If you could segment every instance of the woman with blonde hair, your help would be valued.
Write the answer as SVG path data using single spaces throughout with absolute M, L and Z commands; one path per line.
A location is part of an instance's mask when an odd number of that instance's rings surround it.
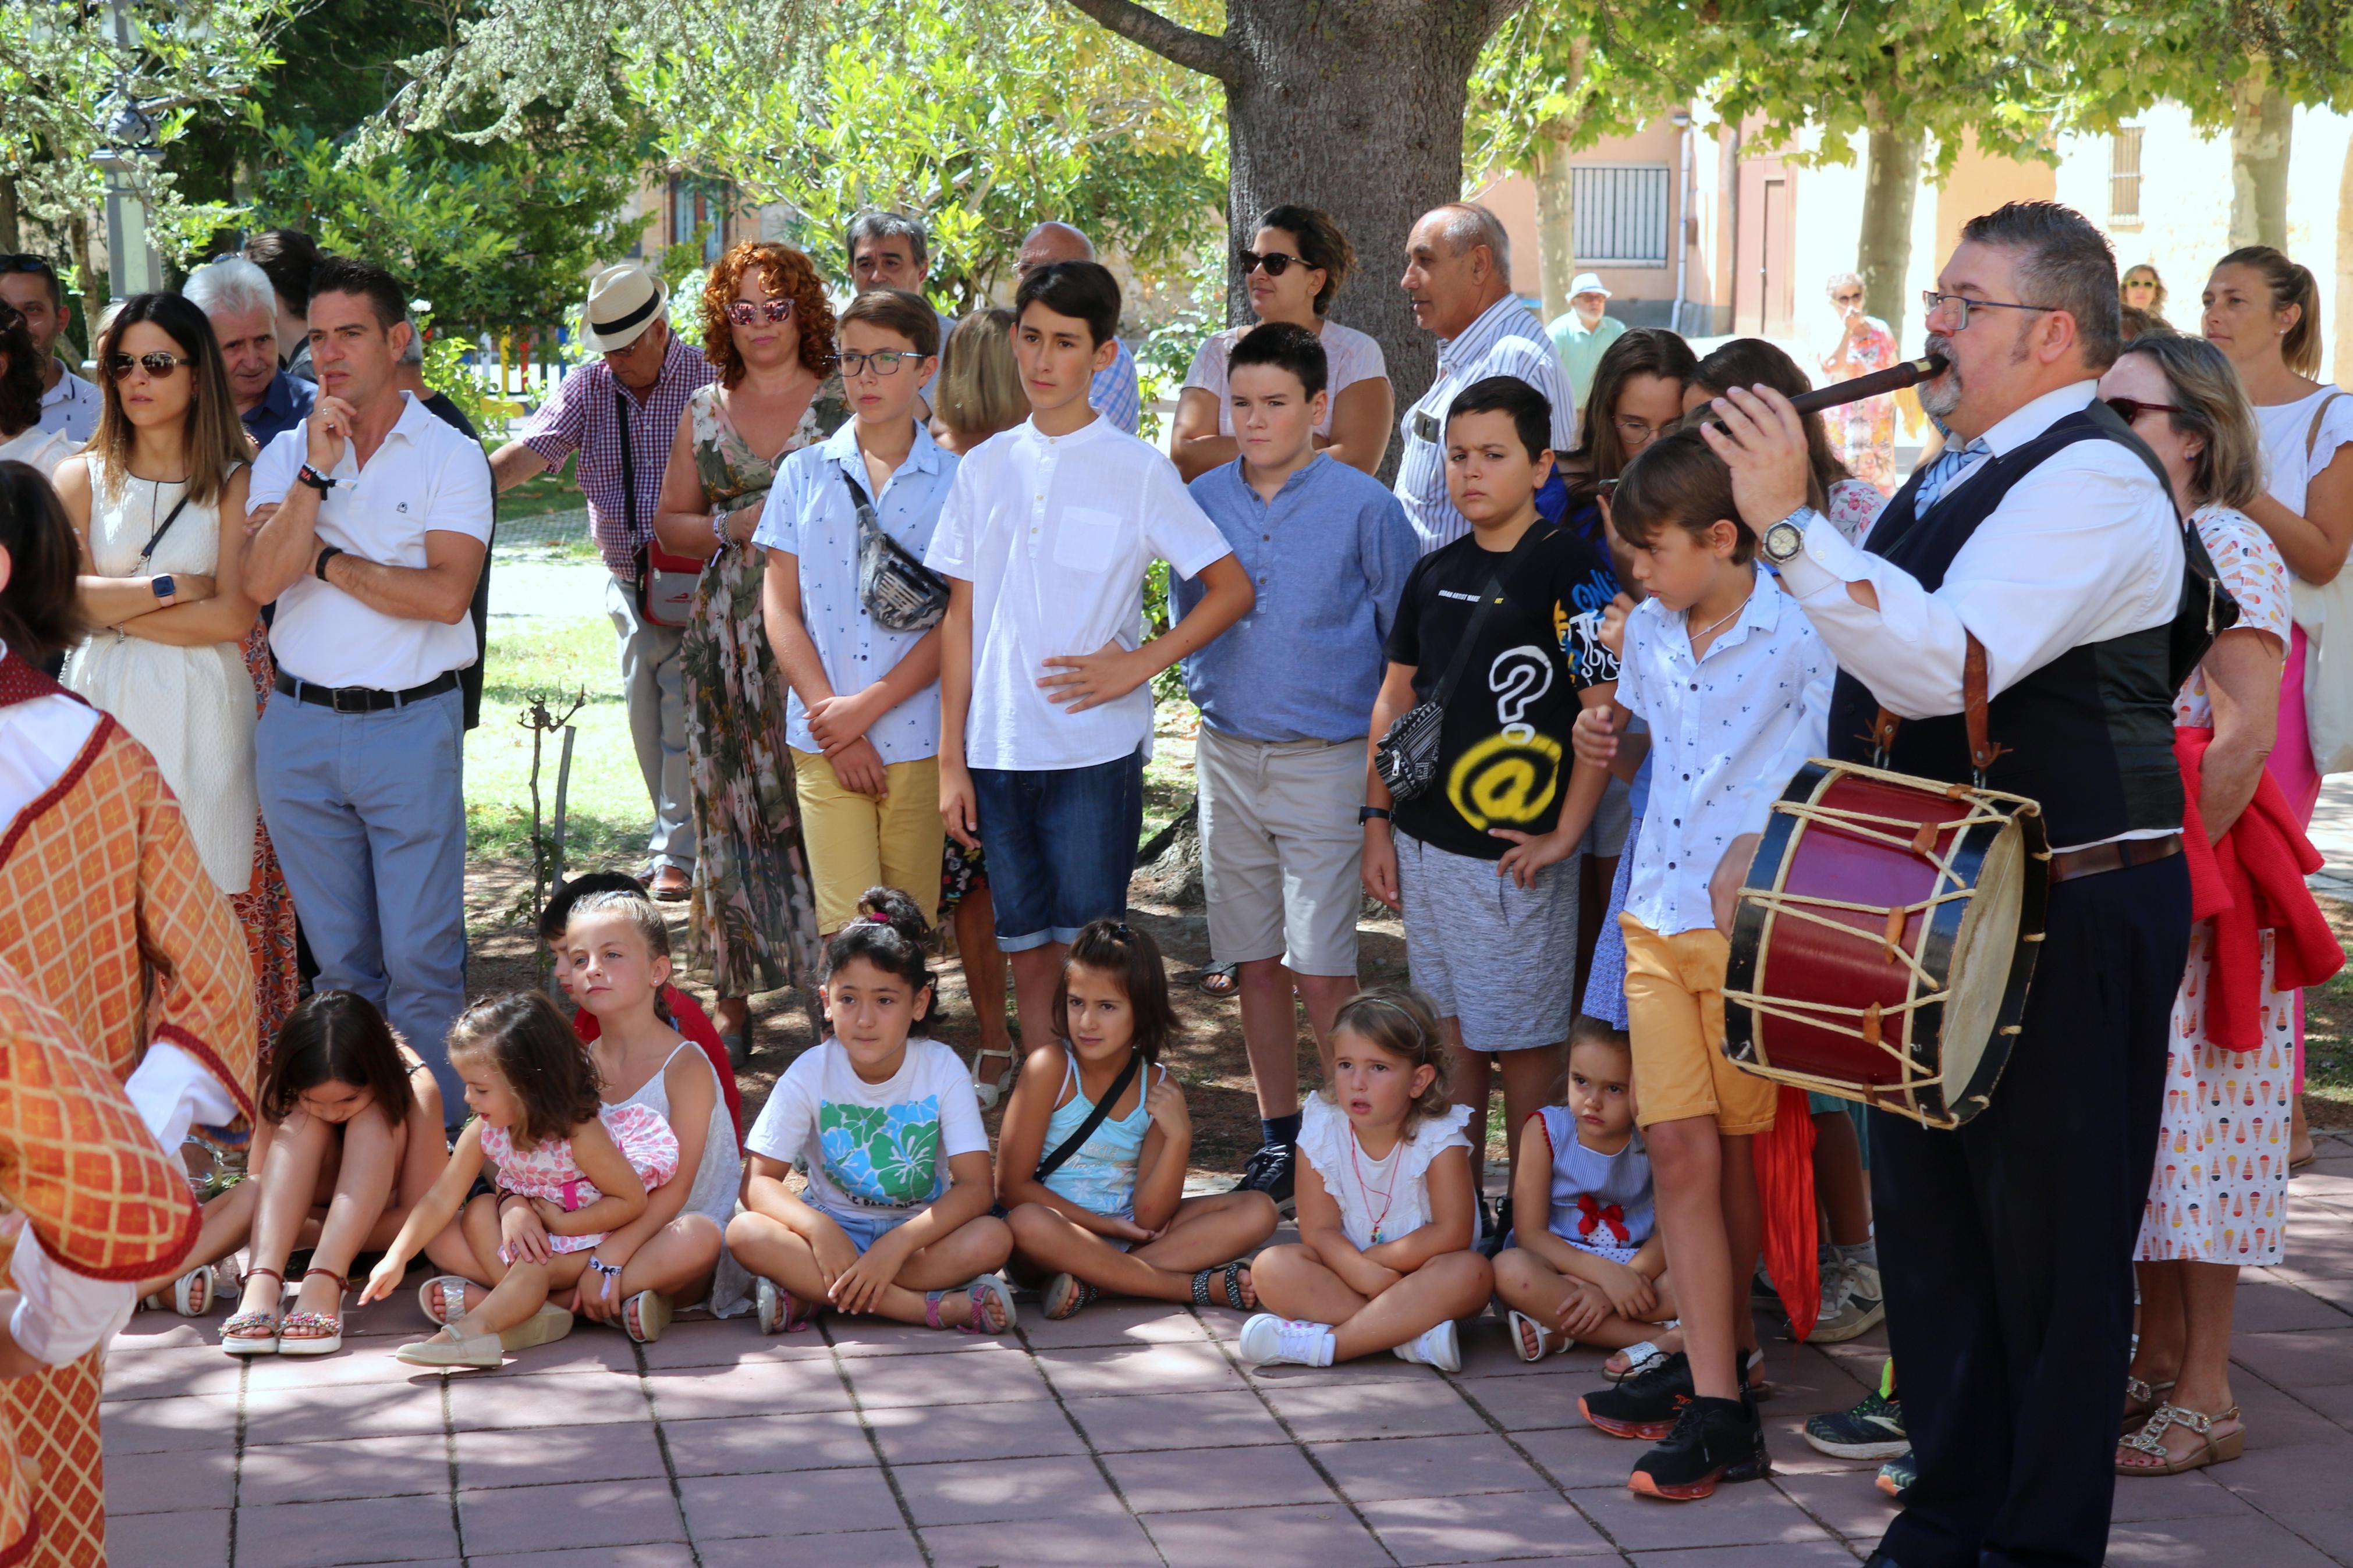
M 96 351 L 103 399 L 99 426 L 87 447 L 60 464 L 54 479 L 83 553 L 78 595 L 92 630 L 69 657 L 63 683 L 115 719 L 148 750 L 178 800 L 206 873 L 236 909 L 256 971 L 256 1047 L 265 1055 L 297 999 L 294 908 L 259 811 L 253 734 L 274 677 L 259 628 L 259 607 L 242 590 L 249 449 L 209 320 L 179 295 L 150 293 L 126 299 L 103 323 Z
M 782 458 L 828 435 L 848 415 L 834 366 L 834 318 L 815 268 L 805 255 L 780 243 L 746 241 L 730 249 L 712 269 L 702 298 L 703 351 L 718 378 L 693 394 L 681 416 L 658 503 L 655 530 L 667 550 L 707 557 L 681 648 L 697 854 L 690 900 L 690 952 L 712 973 L 718 1028 L 738 1067 L 751 1052 L 750 994 L 798 984 L 814 972 L 818 954 L 814 900 L 786 738 L 782 689 L 761 609 L 765 552 L 750 541 Z
M 2165 325 L 2164 310 L 2168 291 L 2156 268 L 2151 263 L 2141 263 L 2127 268 L 2121 277 L 2119 284 L 2120 305 L 2126 310 L 2137 310 L 2155 319 L 2160 326 Z
M 1029 405 L 1010 342 L 1016 317 L 1008 309 L 989 308 L 973 312 L 959 321 L 943 343 L 941 367 L 933 391 L 934 412 L 932 432 L 936 442 L 958 456 L 1029 416 Z
M 2126 1389 L 2126 1419 L 2141 1425 L 2120 1443 L 2115 1464 L 2119 1476 L 2167 1475 L 2237 1458 L 2246 1441 L 2229 1381 L 2230 1332 L 2239 1268 L 2280 1263 L 2287 1191 L 2288 1102 L 2294 1044 L 2292 986 L 2324 979 L 2343 959 L 2283 844 L 2308 851 L 2277 781 L 2263 766 L 2278 725 L 2281 668 L 2290 629 L 2288 568 L 2279 550 L 2246 510 L 2262 497 L 2263 453 L 2255 418 L 2230 361 L 2213 343 L 2170 332 L 2138 339 L 2103 376 L 2100 393 L 2164 464 L 2179 508 L 2189 518 L 2240 613 L 2179 691 L 2174 711 L 2190 808 L 2189 854 L 2236 863 L 2252 873 L 2228 910 L 2196 921 L 2168 1038 L 2158 1152 L 2137 1248 L 2140 1331 Z M 2286 867 L 2284 877 L 2265 878 L 2263 865 Z

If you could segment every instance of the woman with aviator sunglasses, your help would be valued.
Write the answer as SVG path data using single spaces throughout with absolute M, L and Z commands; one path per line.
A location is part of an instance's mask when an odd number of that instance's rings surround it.
M 79 597 L 93 632 L 69 656 L 63 683 L 116 719 L 148 750 L 178 800 L 204 870 L 237 911 L 255 968 L 257 1038 L 264 1051 L 296 1002 L 294 908 L 259 811 L 254 741 L 258 715 L 274 679 L 255 604 L 242 589 L 246 530 L 220 520 L 244 518 L 250 450 L 208 318 L 180 296 L 151 292 L 125 300 L 104 322 L 97 350 L 102 400 L 99 426 L 87 447 L 58 467 L 55 484 L 83 552 Z
M 690 952 L 712 971 L 718 1029 L 739 1067 L 751 1052 L 750 994 L 799 984 L 814 972 L 818 955 L 814 891 L 804 848 L 779 678 L 762 612 L 765 552 L 751 540 L 783 458 L 829 435 L 849 413 L 834 369 L 834 319 L 814 267 L 803 253 L 776 242 L 743 242 L 715 265 L 702 298 L 703 350 L 719 378 L 693 394 L 681 416 L 659 500 L 654 529 L 665 549 L 707 558 L 681 651 L 697 854 L 690 900 Z
M 1287 321 L 1316 332 L 1327 354 L 1330 395 L 1326 415 L 1316 428 L 1315 445 L 1337 459 L 1371 475 L 1380 467 L 1394 424 L 1394 395 L 1378 342 L 1366 333 L 1324 319 L 1324 313 L 1356 265 L 1350 243 L 1327 215 L 1313 208 L 1285 204 L 1264 213 L 1249 246 L 1237 253 L 1256 323 Z M 1187 481 L 1239 456 L 1227 391 L 1227 363 L 1232 348 L 1249 326 L 1229 328 L 1206 339 L 1187 373 L 1170 447 L 1174 462 Z

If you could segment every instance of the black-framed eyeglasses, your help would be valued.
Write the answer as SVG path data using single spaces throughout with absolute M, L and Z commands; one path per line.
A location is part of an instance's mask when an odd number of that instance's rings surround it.
M 2188 411 L 2177 405 L 2149 403 L 2125 397 L 2112 397 L 2105 400 L 2108 407 L 2129 425 L 2142 414 L 2188 415 Z
M 1281 278 L 1293 265 L 1306 266 L 1301 258 L 1279 252 L 1257 253 L 1245 247 L 1238 250 L 1237 257 L 1240 267 L 1246 276 L 1262 267 L 1271 278 Z
M 193 364 L 194 361 L 164 352 L 159 351 L 134 357 L 126 353 L 115 353 L 107 360 L 109 374 L 118 381 L 127 378 L 134 368 L 142 369 L 152 377 L 161 379 L 170 377 L 180 366 Z
M 871 365 L 875 374 L 881 375 L 895 374 L 902 363 L 919 363 L 928 356 L 915 351 L 878 351 L 872 352 L 841 351 L 836 354 L 836 363 L 843 374 L 852 376 L 863 374 Z
M 2041 312 L 2055 311 L 2063 308 L 2024 303 L 1976 300 L 1962 295 L 1941 293 L 1932 289 L 1923 291 L 1921 297 L 1926 315 L 1933 319 L 1949 306 L 1954 314 L 1954 331 L 1966 331 L 1972 310 L 1981 309 L 2015 310 Z
M 751 327 L 764 313 L 767 324 L 779 324 L 793 314 L 795 300 L 789 297 L 767 300 L 761 306 L 744 300 L 730 301 L 725 308 L 728 319 L 737 326 Z

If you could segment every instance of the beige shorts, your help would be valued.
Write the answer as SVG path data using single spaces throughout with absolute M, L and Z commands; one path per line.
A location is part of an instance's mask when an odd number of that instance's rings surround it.
M 1203 724 L 1196 752 L 1208 929 L 1213 957 L 1221 963 L 1280 957 L 1293 973 L 1322 976 L 1356 976 L 1363 836 L 1356 815 L 1363 803 L 1366 752 L 1363 741 L 1268 743 L 1221 735 Z
M 934 918 L 940 893 L 944 826 L 938 807 L 938 770 L 936 757 L 885 765 L 886 795 L 881 802 L 841 787 L 827 757 L 791 747 L 803 838 L 814 889 L 819 931 L 832 933 L 857 918 L 859 899 L 877 884 L 908 892 L 928 921 Z
M 1744 1070 L 1725 1056 L 1724 988 L 1729 952 L 1727 940 L 1711 927 L 1665 936 L 1651 929 L 1628 912 L 1619 918 L 1625 937 L 1626 994 L 1638 1124 L 1645 1128 L 1665 1121 L 1713 1116 L 1722 1134 L 1744 1136 L 1772 1129 L 1778 1091 L 1774 1082 Z

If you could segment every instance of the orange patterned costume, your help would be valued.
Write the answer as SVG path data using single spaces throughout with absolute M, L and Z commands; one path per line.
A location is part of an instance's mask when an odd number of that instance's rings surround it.
M 162 1153 L 111 1074 L 74 1044 L 62 1021 L 14 971 L 0 965 L 0 1197 L 23 1217 L 53 1263 L 90 1279 L 125 1281 L 172 1272 L 195 1241 L 200 1218 L 183 1174 Z M 20 1450 L 48 1457 L 41 1434 L 19 1428 L 0 1433 L 0 1568 L 31 1561 L 44 1536 L 64 1536 L 64 1552 L 44 1552 L 47 1559 L 87 1563 L 103 1542 L 88 1540 L 88 1521 L 63 1521 L 36 1506 L 35 1489 L 17 1459 Z
M 31 984 L 61 1018 L 67 1042 L 92 1057 L 118 1084 L 128 1079 L 150 1041 L 172 1043 L 206 1068 L 248 1121 L 252 1114 L 257 1055 L 253 973 L 245 938 L 229 907 L 204 872 L 174 799 L 150 756 L 113 719 L 103 715 L 62 775 L 0 831 L 0 962 Z M 37 1505 L 44 1528 L 31 1562 L 53 1568 L 103 1568 L 103 1482 L 98 1422 L 102 1349 L 66 1367 L 9 1382 L 0 1403 L 23 1456 L 39 1474 Z M 63 690 L 12 652 L 0 660 L 0 709 Z M 161 1273 L 152 1267 L 125 1272 L 126 1280 Z

